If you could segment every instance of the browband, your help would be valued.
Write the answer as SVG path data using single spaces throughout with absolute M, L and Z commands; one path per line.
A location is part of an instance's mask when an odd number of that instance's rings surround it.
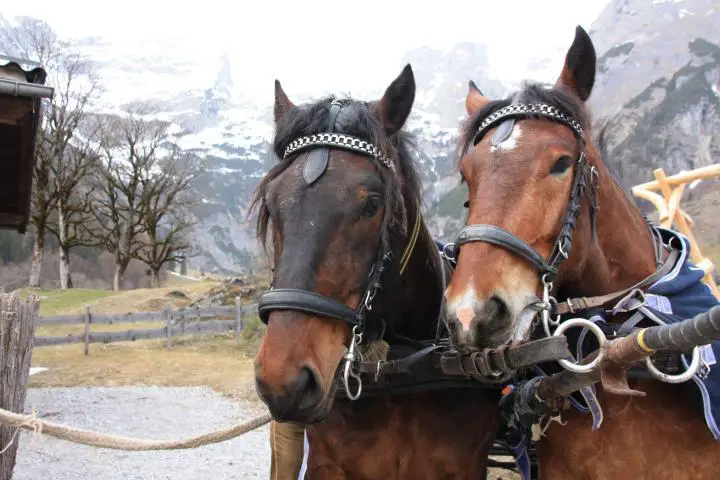
M 394 165 L 388 156 L 381 152 L 379 148 L 372 144 L 362 139 L 349 135 L 334 133 L 322 133 L 298 138 L 291 142 L 285 150 L 283 155 L 283 159 L 294 153 L 310 148 L 326 146 L 362 153 L 375 159 L 381 164 L 387 168 L 394 170 Z
M 473 145 L 476 145 L 481 139 L 487 130 L 502 120 L 509 118 L 517 118 L 538 116 L 559 122 L 569 127 L 579 139 L 583 140 L 583 129 L 580 123 L 555 107 L 545 104 L 520 104 L 512 104 L 497 111 L 485 118 L 480 125 L 473 141 Z

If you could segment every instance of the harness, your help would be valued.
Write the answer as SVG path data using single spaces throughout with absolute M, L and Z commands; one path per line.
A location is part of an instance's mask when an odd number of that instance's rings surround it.
M 600 348 L 606 339 L 626 335 L 642 325 L 668 323 L 669 318 L 650 306 L 648 298 L 644 292 L 668 278 L 670 272 L 684 264 L 680 242 L 664 239 L 661 231 L 645 218 L 652 237 L 657 270 L 636 284 L 624 289 L 601 296 L 572 298 L 559 303 L 551 294 L 560 266 L 569 257 L 572 247 L 572 238 L 583 203 L 583 198 L 587 197 L 593 239 L 595 234 L 595 220 L 598 209 L 597 197 L 599 179 L 596 167 L 588 165 L 584 151 L 583 127 L 567 114 L 550 105 L 514 103 L 490 115 L 482 121 L 473 139 L 473 145 L 477 145 L 490 128 L 499 124 L 492 141 L 494 146 L 509 136 L 517 119 L 540 117 L 559 123 L 571 129 L 580 145 L 580 152 L 576 160 L 569 200 L 551 254 L 547 260 L 533 248 L 517 236 L 494 225 L 482 224 L 469 225 L 460 230 L 451 249 L 456 257 L 463 245 L 473 242 L 485 242 L 504 248 L 522 258 L 538 272 L 543 286 L 542 302 L 529 306 L 540 312 L 544 332 L 547 337 L 562 336 L 567 329 L 576 326 L 582 327 L 582 331 L 578 336 L 568 335 L 568 341 L 576 340 L 575 355 L 580 363 L 585 352 Z M 500 404 L 508 427 L 508 437 L 524 479 L 531 478 L 527 454 L 531 438 L 537 438 L 539 432 L 531 428 L 557 411 L 536 397 L 534 387 L 541 376 L 526 375 L 516 378 L 517 385 L 508 385 Z M 708 374 L 708 362 L 701 362 L 699 350 L 696 346 L 689 362 L 680 353 L 657 355 L 654 362 L 663 365 L 663 373 L 648 357 L 644 371 L 636 367 L 629 371 L 631 377 L 654 377 L 666 382 L 677 383 L 693 379 L 701 387 L 708 424 L 715 435 L 720 435 L 709 413 L 708 389 L 701 384 Z M 582 388 L 579 393 L 585 401 L 586 407 L 571 396 L 570 401 L 578 410 L 590 411 L 593 416 L 593 429 L 597 429 L 602 421 L 602 411 L 595 395 L 595 387 Z M 591 371 L 602 359 L 602 349 L 592 362 L 582 365 L 563 359 L 556 360 L 562 368 L 580 373 Z M 613 315 L 627 312 L 631 318 L 621 325 L 604 323 L 603 315 L 606 311 Z M 590 319 L 566 317 L 582 311 L 594 314 Z M 548 375 L 547 370 L 538 363 L 532 368 L 541 375 Z M 588 332 L 593 334 L 595 342 L 588 349 Z M 708 304 L 709 298 L 701 301 Z
M 474 352 L 470 355 L 461 355 L 454 350 L 447 335 L 443 335 L 444 319 L 444 294 L 438 314 L 436 335 L 434 339 L 422 340 L 407 339 L 399 344 L 391 345 L 387 359 L 373 362 L 363 360 L 358 348 L 364 339 L 383 339 L 385 325 L 370 325 L 367 318 L 382 287 L 382 275 L 393 259 L 385 231 L 369 274 L 368 283 L 360 303 L 355 310 L 332 298 L 310 291 L 294 288 L 274 288 L 273 284 L 258 300 L 258 311 L 261 321 L 266 324 L 273 310 L 295 310 L 345 321 L 352 327 L 352 336 L 342 371 L 344 389 L 336 392 L 337 400 L 356 400 L 364 393 L 364 397 L 411 394 L 415 392 L 453 388 L 492 389 L 498 392 L 502 377 L 541 361 L 548 361 L 569 355 L 564 338 L 550 338 L 524 345 Z M 303 171 L 303 179 L 309 185 L 318 180 L 328 168 L 330 149 L 334 148 L 360 153 L 376 161 L 380 168 L 395 173 L 395 166 L 390 157 L 378 147 L 360 138 L 335 132 L 343 120 L 343 110 L 347 101 L 335 100 L 331 103 L 326 132 L 297 138 L 284 149 L 283 160 L 298 152 L 309 150 L 309 157 Z M 419 202 L 412 231 L 400 260 L 400 275 L 404 274 L 419 237 L 422 221 Z M 443 291 L 454 268 L 454 260 L 443 246 L 438 245 L 442 285 Z M 510 453 L 508 447 L 499 438 L 492 454 L 506 455 Z M 497 466 L 508 468 L 507 464 L 492 462 Z M 354 390 L 350 385 L 351 379 L 358 385 Z M 370 385 L 363 391 L 363 383 Z

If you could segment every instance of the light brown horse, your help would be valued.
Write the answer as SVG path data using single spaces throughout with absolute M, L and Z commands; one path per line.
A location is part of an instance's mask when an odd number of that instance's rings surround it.
M 403 126 L 411 110 L 415 93 L 414 77 L 409 64 L 376 102 L 328 98 L 297 107 L 276 82 L 274 151 L 280 160 L 258 185 L 256 198 L 260 208 L 258 233 L 263 242 L 268 235 L 274 267 L 273 288 L 260 298 L 260 316 L 268 326 L 256 358 L 256 382 L 258 392 L 276 420 L 307 425 L 309 443 L 308 472 L 309 479 L 485 479 L 488 453 L 499 429 L 498 391 L 473 388 L 430 390 L 421 387 L 411 394 L 335 400 L 337 388 L 342 388 L 345 358 L 361 333 L 363 346 L 383 339 L 393 347 L 413 352 L 435 338 L 445 285 L 441 258 L 420 213 L 420 181 Z M 356 383 L 350 378 L 348 395 L 355 395 Z
M 472 83 L 465 100 L 469 118 L 463 129 L 459 169 L 469 189 L 468 225 L 485 225 L 468 234 L 482 237 L 482 241 L 460 242 L 457 268 L 446 293 L 448 320 L 457 344 L 484 347 L 527 341 L 534 330 L 537 310 L 528 307 L 538 304 L 544 287 L 539 270 L 554 276 L 552 266 L 561 265 L 550 289 L 560 306 L 566 298 L 596 296 L 623 290 L 656 272 L 654 241 L 645 219 L 610 173 L 590 135 L 590 119 L 585 105 L 595 80 L 596 56 L 590 37 L 579 27 L 554 87 L 529 84 L 508 99 L 491 102 Z M 720 444 L 713 439 L 700 410 L 688 396 L 689 385 L 672 385 L 650 380 L 636 380 L 629 385 L 647 393 L 647 397 L 610 395 L 598 386 L 598 398 L 604 410 L 604 422 L 596 432 L 591 430 L 591 416 L 572 409 L 564 412 L 561 419 L 567 424 L 552 423 L 537 445 L 541 478 L 554 480 L 603 479 L 719 479 Z M 583 198 L 567 230 L 569 199 L 575 191 Z M 577 190 L 575 183 L 581 168 L 586 170 Z M 547 105 L 541 111 L 532 105 Z M 543 257 L 532 257 L 532 249 Z

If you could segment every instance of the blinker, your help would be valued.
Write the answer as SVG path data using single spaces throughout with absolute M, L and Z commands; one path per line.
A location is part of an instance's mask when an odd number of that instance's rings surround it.
M 515 118 L 509 118 L 501 123 L 497 128 L 492 138 L 492 146 L 497 147 L 501 143 L 507 139 L 508 139 L 512 132 L 515 124 Z
M 303 170 L 303 178 L 308 185 L 312 184 L 320 178 L 326 172 L 329 161 L 330 148 L 317 148 L 309 153 L 307 161 Z M 328 127 L 327 131 L 332 134 L 336 129 L 336 122 L 339 114 L 343 107 L 343 102 L 340 100 L 332 100 L 328 120 Z

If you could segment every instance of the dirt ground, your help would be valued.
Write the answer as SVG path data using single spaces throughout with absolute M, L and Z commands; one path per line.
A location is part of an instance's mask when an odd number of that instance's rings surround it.
M 33 351 L 32 365 L 49 369 L 31 376 L 29 380 L 29 388 L 60 387 L 144 387 L 148 386 L 191 387 L 207 386 L 216 391 L 235 400 L 262 406 L 255 391 L 253 375 L 253 360 L 262 332 L 262 326 L 256 318 L 244 333 L 241 343 L 237 343 L 233 333 L 189 336 L 173 338 L 172 350 L 167 350 L 167 340 L 147 340 L 106 344 L 90 344 L 90 356 L 83 355 L 83 344 L 37 347 Z M 143 289 L 121 292 L 41 292 L 41 315 L 57 315 L 81 313 L 86 303 L 93 312 L 111 313 L 158 310 L 168 301 L 176 308 L 182 307 L 201 297 L 218 285 L 216 281 L 201 282 L 179 282 L 157 289 Z M 82 331 L 82 325 L 70 326 L 55 325 L 38 327 L 36 335 L 62 335 Z M 99 325 L 92 327 L 98 331 L 123 330 L 131 328 L 154 328 L 161 324 L 144 323 L 139 324 Z M 490 472 L 490 480 L 516 480 L 518 476 L 500 470 Z

